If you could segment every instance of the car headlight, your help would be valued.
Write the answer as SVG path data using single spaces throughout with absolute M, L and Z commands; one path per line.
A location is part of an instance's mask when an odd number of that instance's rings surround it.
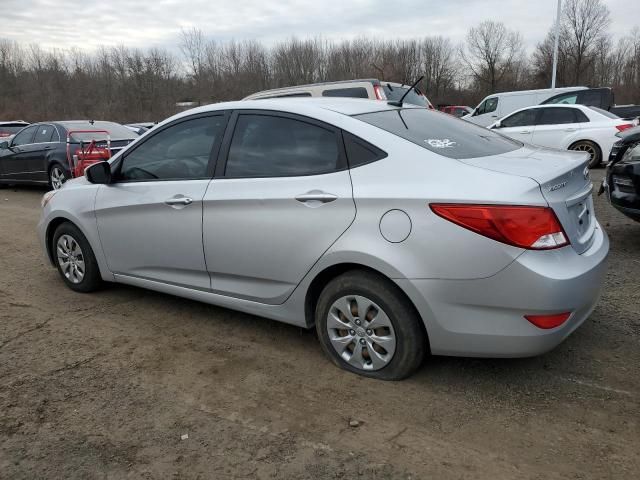
M 44 208 L 56 194 L 59 190 L 52 190 L 44 194 L 41 200 L 41 207 Z

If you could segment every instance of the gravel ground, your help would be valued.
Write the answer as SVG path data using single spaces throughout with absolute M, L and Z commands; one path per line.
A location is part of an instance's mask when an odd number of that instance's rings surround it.
M 540 479 L 640 479 L 640 226 L 613 210 L 602 197 L 596 199 L 597 215 L 612 239 L 609 272 L 603 296 L 592 317 L 565 342 L 549 354 L 532 359 L 492 360 L 433 357 L 411 379 L 395 383 L 372 381 L 338 370 L 324 358 L 313 332 L 211 306 L 116 284 L 89 296 L 69 291 L 41 254 L 35 232 L 42 189 L 17 188 L 0 191 L 0 477 L 9 479 L 58 478 L 329 478 Z M 601 170 L 593 172 L 594 181 L 602 177 Z

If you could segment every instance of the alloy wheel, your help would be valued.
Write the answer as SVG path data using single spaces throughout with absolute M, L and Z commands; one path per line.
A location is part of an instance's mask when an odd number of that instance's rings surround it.
M 393 357 L 396 347 L 396 335 L 390 318 L 379 306 L 369 299 L 363 296 L 343 296 L 335 301 L 330 308 L 327 319 L 327 330 L 330 342 L 335 351 L 347 362 L 355 368 L 371 371 L 379 370 L 387 365 Z
M 82 282 L 85 274 L 85 262 L 84 255 L 80 246 L 76 240 L 68 234 L 64 234 L 58 239 L 56 247 L 57 257 L 62 273 L 71 283 L 78 284 Z
M 61 188 L 66 180 L 64 173 L 60 167 L 55 166 L 51 169 L 50 176 L 51 185 L 55 191 Z

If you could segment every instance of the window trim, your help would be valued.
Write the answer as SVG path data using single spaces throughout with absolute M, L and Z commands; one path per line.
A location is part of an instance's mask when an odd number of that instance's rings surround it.
M 219 152 L 214 175 L 214 179 L 246 179 L 269 178 L 283 178 L 304 177 L 331 174 L 349 169 L 346 156 L 344 143 L 341 134 L 341 130 L 337 127 L 307 116 L 274 110 L 250 109 L 239 109 L 233 111 L 227 125 L 221 148 Z M 272 175 L 266 176 L 262 175 L 252 176 L 228 176 L 225 174 L 231 142 L 236 130 L 238 119 L 242 115 L 256 115 L 267 116 L 291 119 L 316 126 L 333 132 L 337 143 L 338 158 L 336 168 L 322 172 L 317 172 L 301 175 Z
M 126 150 L 112 165 L 112 170 L 115 174 L 113 184 L 139 183 L 152 182 L 169 182 L 199 180 L 210 180 L 213 176 L 215 167 L 218 162 L 220 147 L 229 128 L 229 122 L 230 110 L 217 110 L 191 115 L 186 117 L 182 117 L 159 128 L 153 128 L 153 133 L 145 137 L 143 141 L 135 143 L 132 147 Z M 155 178 L 147 179 L 122 179 L 118 178 L 125 160 L 132 153 L 157 135 L 172 127 L 187 121 L 217 116 L 224 117 L 226 122 L 222 134 L 214 142 L 210 153 L 205 176 L 194 178 L 159 179 Z

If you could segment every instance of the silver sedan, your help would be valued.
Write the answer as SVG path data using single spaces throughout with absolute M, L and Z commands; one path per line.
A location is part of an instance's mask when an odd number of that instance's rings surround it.
M 104 281 L 133 285 L 206 302 L 316 330 L 325 353 L 337 365 L 354 373 L 381 379 L 401 379 L 418 368 L 426 354 L 503 357 L 532 356 L 552 349 L 587 319 L 597 302 L 605 273 L 609 241 L 594 215 L 587 154 L 531 147 L 439 112 L 360 99 L 275 99 L 217 104 L 194 109 L 168 119 L 110 159 L 87 168 L 85 175 L 44 196 L 39 232 L 43 248 L 66 285 L 79 292 L 92 292 Z

